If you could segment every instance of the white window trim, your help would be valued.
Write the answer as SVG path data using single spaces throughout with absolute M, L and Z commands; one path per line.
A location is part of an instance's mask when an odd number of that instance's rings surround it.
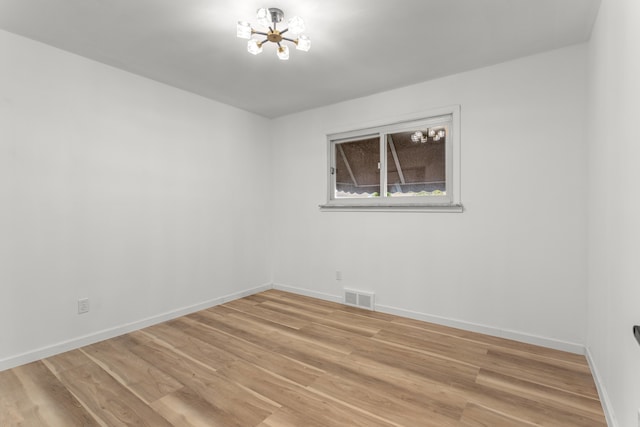
M 321 211 L 366 211 L 377 212 L 386 211 L 429 212 L 463 212 L 463 207 L 461 201 L 461 190 L 460 115 L 460 105 L 453 105 L 419 112 L 389 120 L 383 120 L 352 127 L 347 130 L 327 132 L 327 203 L 320 205 Z M 346 142 L 352 139 L 360 139 L 369 135 L 378 135 L 391 130 L 395 131 L 400 130 L 403 126 L 412 127 L 417 122 L 427 123 L 432 120 L 451 115 L 451 128 L 447 137 L 446 155 L 447 167 L 446 175 L 447 183 L 447 195 L 442 198 L 435 196 L 430 196 L 415 198 L 391 198 L 385 197 L 373 199 L 333 199 L 335 177 L 330 171 L 334 164 L 334 146 L 336 142 Z M 386 145 L 381 142 L 381 170 L 386 171 Z M 382 188 L 386 188 L 386 172 L 383 179 Z

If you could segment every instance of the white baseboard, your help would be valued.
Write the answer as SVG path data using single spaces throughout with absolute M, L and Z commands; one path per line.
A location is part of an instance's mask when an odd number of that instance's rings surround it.
M 273 289 L 275 289 L 283 291 L 310 297 L 333 302 L 341 303 L 343 302 L 341 297 L 300 288 L 295 287 L 286 285 L 278 284 L 273 284 Z
M 554 349 L 584 355 L 584 346 L 581 344 L 558 340 L 506 329 L 502 329 L 490 326 L 434 315 L 411 311 L 383 305 L 376 305 L 376 310 L 387 313 L 401 316 L 432 323 L 484 334 Z
M 270 283 L 253 288 L 223 296 L 206 301 L 153 316 L 143 319 L 75 338 L 6 358 L 0 360 L 0 371 L 13 368 L 28 363 L 108 339 L 192 313 L 234 300 L 264 291 L 273 288 Z
M 581 344 L 563 341 L 529 334 L 516 331 L 502 329 L 475 323 L 418 312 L 382 305 L 376 304 L 375 310 L 386 313 L 461 329 L 484 334 L 513 340 L 583 355 L 585 347 Z M 342 297 L 290 286 L 279 284 L 274 284 L 272 288 L 280 290 L 325 300 L 335 302 L 342 303 Z
M 587 345 L 585 351 L 585 355 L 594 379 L 594 380 L 607 422 L 608 427 L 619 427 L 615 417 L 612 405 L 598 371 L 589 348 Z
M 263 284 L 263 285 L 164 313 L 68 340 L 0 360 L 0 371 L 8 369 L 111 338 L 198 311 L 270 289 L 276 289 L 333 302 L 342 303 L 342 297 L 301 288 L 280 284 Z M 574 343 L 566 342 L 509 330 L 504 330 L 489 326 L 387 306 L 377 305 L 375 310 L 387 313 L 433 323 L 491 335 L 579 354 L 585 354 L 584 346 Z M 600 392 L 601 386 L 598 380 L 597 372 L 587 352 L 587 357 Z M 601 399 L 606 411 L 610 406 L 605 392 Z M 607 421 L 611 416 L 607 415 Z

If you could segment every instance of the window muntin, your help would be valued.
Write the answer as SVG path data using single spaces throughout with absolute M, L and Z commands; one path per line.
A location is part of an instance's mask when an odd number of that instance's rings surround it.
M 322 208 L 353 208 L 397 207 L 416 208 L 425 207 L 444 208 L 450 211 L 462 212 L 459 196 L 459 106 L 436 109 L 437 114 L 421 119 L 403 121 L 393 124 L 328 135 L 330 165 L 328 202 Z M 360 147 L 359 158 L 354 154 Z M 375 171 L 377 179 L 372 183 Z M 379 152 L 377 156 L 376 145 Z

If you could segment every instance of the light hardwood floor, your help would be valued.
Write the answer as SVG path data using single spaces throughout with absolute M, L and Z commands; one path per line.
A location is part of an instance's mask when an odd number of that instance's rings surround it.
M 92 426 L 96 425 L 268 427 L 361 426 L 606 426 L 605 419 L 585 357 L 376 312 L 371 312 L 274 290 L 270 290 L 158 325 L 0 373 L 0 426 Z

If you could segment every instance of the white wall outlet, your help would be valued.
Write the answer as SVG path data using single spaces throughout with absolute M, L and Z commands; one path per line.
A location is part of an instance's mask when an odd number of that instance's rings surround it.
M 81 314 L 89 312 L 89 308 L 90 308 L 89 304 L 89 300 L 88 298 L 78 299 L 78 314 Z
M 340 271 L 336 271 L 336 279 L 337 281 L 341 281 L 342 279 L 342 272 Z

